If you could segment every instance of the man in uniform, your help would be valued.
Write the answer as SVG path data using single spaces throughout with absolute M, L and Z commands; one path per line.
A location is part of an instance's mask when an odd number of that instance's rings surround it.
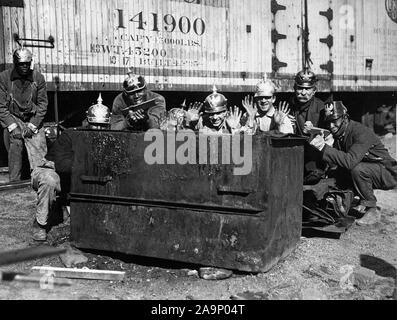
M 48 104 L 45 79 L 41 73 L 33 69 L 32 54 L 27 48 L 19 48 L 13 52 L 13 68 L 0 73 L 0 122 L 4 130 L 5 137 L 8 142 L 6 146 L 8 150 L 8 161 L 10 181 L 17 181 L 21 179 L 22 160 L 23 146 L 26 145 L 31 170 L 33 170 L 43 158 L 47 152 L 46 140 L 43 126 L 43 122 L 47 109 Z
M 291 120 L 288 116 L 289 112 L 288 104 L 285 102 L 281 103 L 280 108 L 276 108 L 274 104 L 276 100 L 275 93 L 275 86 L 271 80 L 262 80 L 257 85 L 255 94 L 253 99 L 247 96 L 242 103 L 243 106 L 247 112 L 245 121 L 243 120 L 246 124 L 243 130 L 253 134 L 258 131 L 265 132 L 275 131 L 279 133 L 288 134 L 294 133 L 293 126 Z
M 32 187 L 37 193 L 37 202 L 35 219 L 33 227 L 33 240 L 38 241 L 45 241 L 47 238 L 47 233 L 49 229 L 49 216 L 54 207 L 57 198 L 57 194 L 61 195 L 62 204 L 66 206 L 65 199 L 70 190 L 70 184 L 74 155 L 71 134 L 76 128 L 71 128 L 62 132 L 58 138 L 52 145 L 47 155 L 43 158 L 41 162 L 32 172 Z M 110 112 L 109 108 L 102 104 L 102 100 L 99 96 L 97 104 L 90 107 L 87 112 L 87 120 L 88 124 L 87 128 L 99 130 L 108 129 L 110 124 Z
M 165 116 L 166 110 L 166 103 L 164 97 L 147 89 L 147 85 L 143 76 L 137 75 L 130 72 L 123 83 L 124 90 L 115 98 L 113 102 L 111 124 L 111 130 L 147 131 L 149 129 L 159 129 L 161 121 Z
M 297 73 L 295 80 L 294 90 L 295 94 L 290 104 L 292 114 L 295 118 L 295 133 L 301 136 L 311 137 L 310 130 L 314 127 L 325 128 L 324 119 L 324 103 L 316 97 L 315 98 L 317 78 L 316 76 L 311 70 L 305 69 Z M 304 152 L 304 184 L 316 184 L 324 175 L 326 167 L 325 163 L 321 161 L 321 157 L 320 153 L 307 143 Z
M 323 135 L 318 135 L 312 140 L 311 144 L 321 152 L 321 158 L 326 162 L 332 166 L 337 166 L 344 171 L 339 175 L 345 179 L 346 173 L 351 176 L 354 189 L 356 194 L 360 199 L 360 204 L 354 209 L 363 215 L 362 219 L 357 220 L 357 224 L 362 225 L 370 225 L 380 221 L 380 214 L 376 206 L 377 199 L 374 194 L 374 189 L 378 189 L 387 190 L 395 188 L 397 184 L 397 162 L 391 156 L 378 137 L 367 127 L 357 122 L 350 120 L 346 108 L 341 101 L 335 101 L 326 106 L 326 121 L 335 140 L 334 147 L 327 145 Z

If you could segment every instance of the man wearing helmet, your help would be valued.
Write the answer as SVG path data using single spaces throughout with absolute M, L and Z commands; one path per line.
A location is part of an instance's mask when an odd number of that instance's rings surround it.
M 356 222 L 360 225 L 370 225 L 380 221 L 380 214 L 376 206 L 376 198 L 373 190 L 378 189 L 387 190 L 395 188 L 397 184 L 397 162 L 391 156 L 378 137 L 367 127 L 357 122 L 350 120 L 346 108 L 341 101 L 334 101 L 326 105 L 325 112 L 326 115 L 325 120 L 335 140 L 334 148 L 326 144 L 323 135 L 318 135 L 312 140 L 311 144 L 321 152 L 322 159 L 332 166 L 337 166 L 342 171 L 341 177 L 346 177 L 346 172 L 351 176 L 354 189 L 357 195 L 360 199 L 360 204 L 354 209 L 364 216 Z
M 76 128 L 69 128 L 63 132 L 51 146 L 46 156 L 42 159 L 40 164 L 32 171 L 32 187 L 37 193 L 37 198 L 36 215 L 33 228 L 33 239 L 36 241 L 46 241 L 49 226 L 48 221 L 50 213 L 54 206 L 57 194 L 60 194 L 59 201 L 62 206 L 67 206 L 67 195 L 70 189 L 72 166 L 74 159 L 74 155 L 71 134 Z M 109 129 L 110 121 L 110 112 L 109 108 L 102 104 L 102 98 L 99 94 L 98 103 L 90 107 L 86 113 L 87 124 L 83 128 L 99 130 Z
M 111 122 L 111 130 L 118 130 L 145 131 L 154 128 L 160 128 L 160 121 L 164 118 L 166 110 L 166 103 L 164 97 L 147 89 L 147 85 L 143 76 L 137 75 L 130 72 L 123 83 L 124 90 L 115 98 L 113 102 Z
M 275 94 L 275 86 L 271 80 L 262 80 L 257 85 L 255 94 L 252 100 L 248 95 L 242 102 L 243 106 L 247 112 L 246 123 L 245 127 L 247 132 L 254 133 L 258 130 L 264 132 L 274 131 L 285 134 L 294 133 L 292 123 L 289 117 L 288 118 L 289 112 L 288 104 L 284 101 L 280 106 L 280 108 L 276 108 L 274 104 L 276 100 Z
M 194 128 L 204 134 L 208 134 L 237 133 L 241 128 L 240 121 L 243 113 L 236 107 L 234 107 L 229 114 L 227 107 L 227 100 L 225 96 L 217 92 L 217 89 L 214 85 L 213 89 L 213 93 L 207 96 L 203 104 L 199 103 L 196 103 L 187 111 L 185 119 L 186 127 Z M 202 113 L 198 112 L 204 107 Z
M 12 69 L 6 70 L 0 73 L 0 123 L 4 129 L 5 137 L 9 137 L 8 156 L 8 160 L 10 181 L 17 181 L 21 179 L 22 159 L 23 145 L 25 144 L 27 151 L 31 169 L 33 170 L 45 155 L 47 151 L 46 141 L 43 126 L 43 121 L 46 113 L 48 104 L 45 79 L 41 73 L 33 69 L 32 54 L 27 48 L 20 48 L 14 51 L 13 58 L 14 65 Z
M 302 136 L 310 137 L 310 130 L 314 127 L 325 128 L 324 119 L 324 103 L 316 97 L 315 98 L 317 78 L 313 72 L 307 69 L 304 69 L 296 74 L 294 89 L 294 96 L 290 102 L 291 112 L 295 119 L 295 133 Z M 319 152 L 308 144 L 306 144 L 304 152 L 304 184 L 317 184 L 324 175 L 326 168 L 326 164 L 322 161 Z

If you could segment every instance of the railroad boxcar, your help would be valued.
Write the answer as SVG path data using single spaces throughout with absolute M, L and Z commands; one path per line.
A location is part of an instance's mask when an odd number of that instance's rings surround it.
M 33 49 L 36 66 L 45 76 L 49 83 L 49 89 L 54 91 L 56 82 L 60 81 L 60 91 L 95 91 L 118 90 L 128 68 L 145 75 L 152 88 L 162 91 L 207 91 L 215 82 L 221 91 L 242 92 L 251 92 L 256 82 L 266 74 L 278 83 L 282 92 L 292 91 L 293 75 L 305 65 L 309 65 L 320 77 L 319 87 L 320 91 L 354 92 L 359 91 L 394 91 L 397 84 L 397 65 L 394 60 L 397 49 L 397 0 L 391 0 L 150 0 L 118 1 L 98 0 L 17 0 L 0 2 L 0 70 L 12 64 L 12 53 L 19 43 L 28 46 L 41 46 Z

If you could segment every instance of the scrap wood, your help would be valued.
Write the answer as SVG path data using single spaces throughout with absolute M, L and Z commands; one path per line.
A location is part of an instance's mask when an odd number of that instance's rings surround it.
M 47 272 L 54 273 L 55 277 L 64 278 L 78 279 L 97 280 L 120 281 L 124 279 L 125 273 L 124 271 L 119 271 L 99 270 L 84 268 L 80 269 L 76 268 L 67 268 L 45 267 L 32 267 L 32 271 Z

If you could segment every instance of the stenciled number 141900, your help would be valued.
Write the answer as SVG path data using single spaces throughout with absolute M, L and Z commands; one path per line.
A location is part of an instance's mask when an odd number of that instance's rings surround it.
M 158 13 L 150 13 L 149 19 L 151 24 L 149 27 L 147 22 L 144 18 L 142 11 L 132 17 L 129 21 L 139 24 L 138 25 L 137 29 L 142 30 L 146 30 L 158 32 L 161 31 L 160 27 L 167 32 L 173 32 L 177 30 L 184 34 L 187 34 L 193 32 L 199 36 L 204 35 L 206 26 L 204 21 L 202 18 L 190 19 L 185 16 L 181 16 L 179 19 L 170 14 L 163 15 L 162 20 L 162 26 L 160 26 L 159 17 Z M 125 29 L 124 18 L 124 10 L 120 9 L 117 9 L 118 13 L 118 25 L 117 29 Z

